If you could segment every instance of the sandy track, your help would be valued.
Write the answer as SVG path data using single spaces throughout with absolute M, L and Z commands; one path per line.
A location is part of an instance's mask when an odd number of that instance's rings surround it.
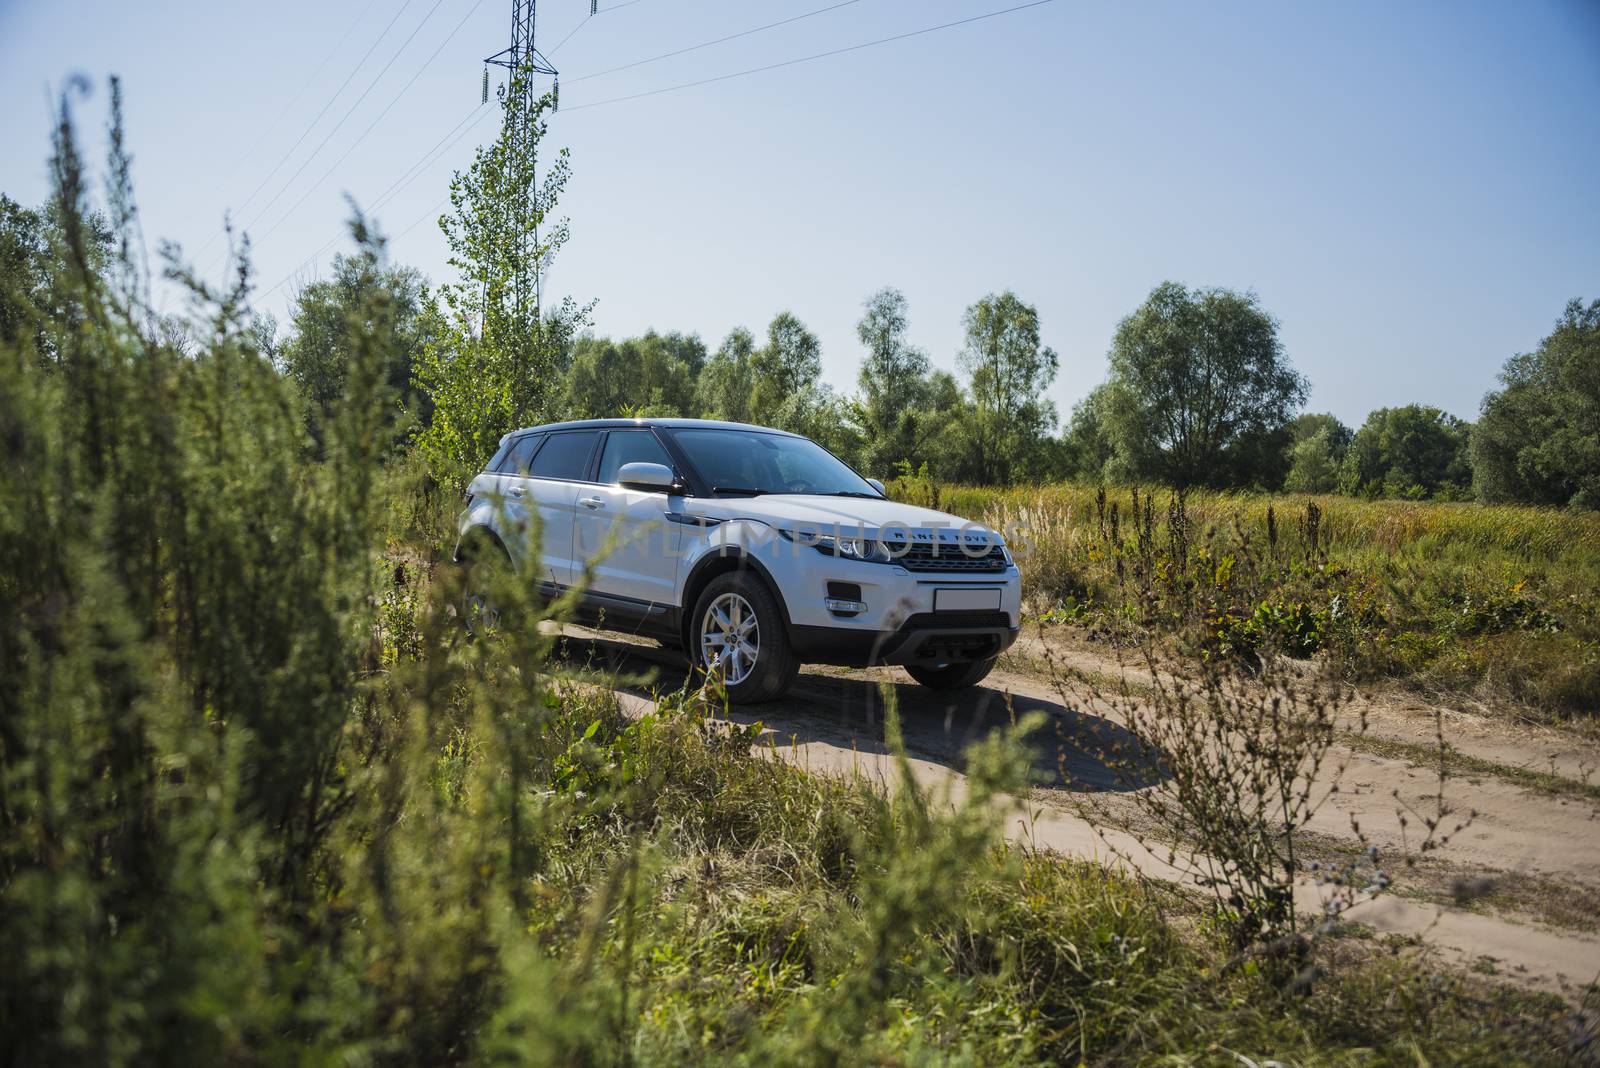
M 1149 877 L 1185 882 L 1187 876 L 1120 833 L 1095 828 L 1076 814 L 1073 794 L 1092 791 L 1113 804 L 1123 785 L 1101 757 L 1126 734 L 1107 711 L 1076 694 L 1063 698 L 1046 679 L 1023 671 L 995 671 L 980 688 L 953 695 L 925 691 L 896 669 L 807 669 L 784 701 L 732 713 L 738 722 L 761 722 L 785 758 L 824 773 L 861 772 L 891 782 L 891 758 L 884 744 L 882 682 L 894 686 L 909 758 L 919 781 L 961 796 L 963 752 L 972 741 L 1032 710 L 1044 713 L 1056 751 L 1038 759 L 1031 819 L 1018 812 L 1007 833 L 1060 853 L 1131 866 Z M 1444 858 L 1465 873 L 1507 871 L 1559 879 L 1575 893 L 1600 894 L 1600 805 L 1536 791 L 1490 776 L 1451 782 L 1446 796 L 1462 809 L 1475 808 L 1479 816 L 1445 851 Z M 1571 994 L 1600 975 L 1600 935 L 1390 896 L 1356 906 L 1347 916 L 1382 933 L 1421 938 L 1434 954 L 1459 965 L 1491 958 L 1500 972 L 1533 987 Z M 1318 814 L 1312 828 L 1329 838 L 1350 839 L 1350 815 L 1355 815 L 1370 838 L 1392 853 L 1402 842 L 1392 791 L 1416 802 L 1431 797 L 1438 783 L 1431 769 L 1359 751 L 1344 751 L 1349 763 L 1340 794 Z M 611 635 L 569 626 L 566 657 L 671 689 L 683 684 L 684 675 L 678 654 Z M 1458 731 L 1461 715 L 1453 711 L 1445 729 L 1452 744 L 1481 758 L 1511 765 L 1545 758 L 1549 739 L 1534 739 L 1474 721 Z M 1370 710 L 1371 735 L 1415 742 L 1432 741 L 1433 716 L 1375 703 Z M 634 685 L 621 692 L 628 707 L 648 708 L 648 685 Z M 1323 892 L 1309 882 L 1296 890 L 1302 908 L 1319 908 Z M 1114 661 L 1088 663 L 1082 650 L 1073 653 L 1079 664 L 1104 674 L 1117 671 Z M 1575 744 L 1571 767 L 1591 766 L 1597 755 Z
M 1350 712 L 1365 711 L 1374 735 L 1427 746 L 1435 744 L 1435 712 L 1440 714 L 1450 745 L 1464 755 L 1515 768 L 1560 775 L 1578 781 L 1600 782 L 1600 744 L 1545 724 L 1509 720 L 1471 701 L 1460 704 L 1431 703 L 1410 692 L 1382 691 L 1364 694 Z M 1037 679 L 1049 676 L 1052 667 L 1058 674 L 1076 671 L 1103 679 L 1120 678 L 1124 672 L 1134 684 L 1148 683 L 1151 676 L 1140 662 L 1121 663 L 1102 648 L 1063 637 L 1042 638 L 1031 632 L 1021 636 L 1003 662 L 1014 667 L 1013 673 Z

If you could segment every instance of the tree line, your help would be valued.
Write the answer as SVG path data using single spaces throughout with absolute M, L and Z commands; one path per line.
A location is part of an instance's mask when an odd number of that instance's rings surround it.
M 1119 323 L 1110 341 L 1106 378 L 1062 420 L 1046 393 L 1061 368 L 1060 356 L 1043 342 L 1038 310 L 1011 291 L 988 294 L 967 307 L 953 375 L 909 341 L 909 306 L 902 292 L 887 287 L 866 298 L 856 327 L 861 357 L 853 389 L 835 389 L 823 380 L 820 340 L 792 312 L 778 311 L 761 334 L 736 327 L 712 351 L 696 333 L 669 332 L 614 339 L 589 333 L 591 307 L 566 299 L 534 312 L 523 299 L 568 239 L 567 224 L 553 214 L 571 173 L 565 150 L 548 160 L 539 175 L 509 126 L 451 181 L 451 210 L 440 219 L 455 277 L 435 289 L 416 269 L 388 261 L 377 235 L 334 261 L 329 276 L 299 288 L 286 324 L 254 314 L 251 339 L 300 390 L 313 448 L 346 384 L 348 326 L 377 295 L 396 317 L 384 366 L 400 436 L 445 481 L 462 483 L 480 468 L 506 430 L 555 419 L 641 415 L 721 418 L 779 427 L 811 436 L 867 474 L 919 474 L 944 482 L 1003 485 L 1029 481 L 1156 482 L 1177 486 L 1600 507 L 1600 302 L 1572 301 L 1534 352 L 1511 356 L 1472 424 L 1423 403 L 1377 409 L 1354 429 L 1330 414 L 1303 412 L 1310 386 L 1283 349 L 1278 324 L 1253 293 L 1164 282 Z M 0 341 L 25 328 L 21 308 L 62 305 L 60 213 L 29 209 L 0 194 Z M 91 217 L 85 242 L 100 263 L 116 264 L 115 220 Z M 535 100 L 534 146 L 542 142 L 553 96 Z M 521 109 L 533 90 L 515 78 L 501 103 Z M 182 348 L 182 325 L 174 318 L 171 341 Z
M 866 298 L 856 327 L 862 355 L 854 391 L 835 390 L 823 381 L 820 342 L 791 311 L 776 313 L 761 335 L 736 327 L 712 351 L 697 333 L 653 332 L 625 339 L 576 334 L 555 353 L 539 418 L 674 416 L 720 418 L 780 427 L 813 437 L 865 472 L 882 476 L 922 473 L 945 482 L 996 484 L 1052 480 L 1129 482 L 1396 498 L 1517 502 L 1588 508 L 1600 507 L 1600 302 L 1571 302 L 1535 351 L 1511 357 L 1473 424 L 1424 403 L 1380 408 L 1354 428 L 1330 414 L 1303 412 L 1309 383 L 1292 366 L 1278 338 L 1278 325 L 1253 295 L 1166 282 L 1120 323 L 1111 342 L 1108 378 L 1075 407 L 1057 433 L 1057 411 L 1045 394 L 1061 366 L 1057 353 L 1042 343 L 1038 310 L 1009 291 L 985 296 L 966 309 L 956 375 L 934 367 L 927 353 L 910 343 L 908 301 L 888 287 Z M 347 304 L 360 298 L 350 280 L 371 274 L 371 265 L 341 258 L 331 277 L 303 288 L 284 340 L 276 347 L 281 366 L 319 404 L 339 394 L 339 356 L 330 345 Z M 415 270 L 395 266 L 380 274 L 397 307 L 410 313 L 400 333 L 407 343 L 390 373 L 422 425 L 427 421 L 432 400 L 404 365 L 421 357 L 432 337 L 424 284 Z
M 856 327 L 862 355 L 853 391 L 824 383 L 819 339 L 790 311 L 777 312 L 760 335 L 739 326 L 711 350 L 697 333 L 654 332 L 616 339 L 581 331 L 587 310 L 565 302 L 507 343 L 492 345 L 495 332 L 472 328 L 496 297 L 473 279 L 435 291 L 415 268 L 380 262 L 370 250 L 336 258 L 329 276 L 300 288 L 287 324 L 257 318 L 259 340 L 302 392 L 313 439 L 345 386 L 347 322 L 378 288 L 396 315 L 395 342 L 384 371 L 398 401 L 392 414 L 444 463 L 471 469 L 512 425 L 562 418 L 677 416 L 731 419 L 808 434 L 868 474 L 923 474 L 945 482 L 1000 484 L 1044 480 L 1139 481 L 1198 487 L 1600 507 L 1600 302 L 1572 301 L 1533 352 L 1511 356 L 1472 424 L 1424 403 L 1380 408 L 1354 428 L 1330 414 L 1302 412 L 1309 385 L 1284 352 L 1277 323 L 1253 294 L 1165 282 L 1119 324 L 1110 343 L 1107 377 L 1061 421 L 1046 392 L 1060 369 L 1059 355 L 1042 341 L 1039 311 L 1010 291 L 984 296 L 965 310 L 956 375 L 939 368 L 909 340 L 909 308 L 903 293 L 887 287 L 866 298 Z M 16 330 L 18 300 L 49 302 L 53 278 L 49 215 L 0 196 L 0 335 Z M 441 397 L 454 420 L 437 419 Z

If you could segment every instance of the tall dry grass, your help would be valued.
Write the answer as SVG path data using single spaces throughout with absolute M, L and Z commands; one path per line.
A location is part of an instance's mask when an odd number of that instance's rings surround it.
M 1281 616 L 1311 613 L 1319 638 L 1302 643 L 1350 679 L 1366 682 L 1393 681 L 1445 698 L 1467 697 L 1518 714 L 1557 722 L 1600 718 L 1600 515 L 1520 506 L 1361 500 L 1341 496 L 1198 492 L 1187 493 L 1183 507 L 1196 541 L 1210 546 L 1220 566 L 1245 538 L 1276 548 L 1303 544 L 1314 515 L 1316 547 L 1323 572 L 1322 593 L 1301 600 L 1303 569 L 1283 568 L 1281 595 L 1231 607 L 1266 624 Z M 936 485 L 924 479 L 902 479 L 889 487 L 893 495 L 1017 532 L 1026 604 L 1034 621 L 1082 626 L 1091 637 L 1116 638 L 1130 608 L 1114 568 L 1135 535 L 1135 519 L 1153 502 L 1158 537 L 1167 537 L 1169 492 L 1157 487 L 1100 487 L 1072 484 L 1004 488 Z

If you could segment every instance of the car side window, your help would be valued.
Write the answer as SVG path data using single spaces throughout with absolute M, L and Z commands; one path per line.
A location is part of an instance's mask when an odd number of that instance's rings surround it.
M 533 434 L 524 437 L 516 442 L 502 460 L 496 469 L 497 473 L 516 475 L 525 475 L 529 472 L 533 456 L 544 436 L 540 434 Z
M 651 462 L 673 467 L 671 458 L 655 436 L 649 430 L 629 430 L 625 431 L 613 431 L 608 434 L 601 460 L 597 481 L 606 484 L 617 484 L 619 471 L 624 464 L 635 462 Z
M 535 457 L 529 471 L 530 477 L 565 480 L 582 480 L 586 478 L 590 458 L 599 435 L 598 431 L 581 432 L 552 433 Z

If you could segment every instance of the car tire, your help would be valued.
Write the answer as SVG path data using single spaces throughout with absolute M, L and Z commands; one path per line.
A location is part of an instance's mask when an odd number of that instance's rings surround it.
M 759 577 L 745 572 L 731 572 L 715 577 L 700 594 L 689 620 L 687 652 L 698 677 L 720 676 L 730 703 L 751 704 L 774 700 L 787 692 L 801 666 L 788 638 L 783 612 L 777 598 Z
M 486 637 L 501 624 L 501 613 L 490 592 L 504 583 L 513 566 L 508 554 L 493 537 L 480 529 L 469 532 L 458 545 L 455 557 L 463 572 L 460 603 L 457 610 L 469 634 L 476 638 Z
M 997 661 L 993 658 L 983 660 L 934 666 L 907 665 L 905 669 L 914 680 L 923 686 L 936 690 L 952 690 L 968 688 L 980 682 L 990 673 Z

